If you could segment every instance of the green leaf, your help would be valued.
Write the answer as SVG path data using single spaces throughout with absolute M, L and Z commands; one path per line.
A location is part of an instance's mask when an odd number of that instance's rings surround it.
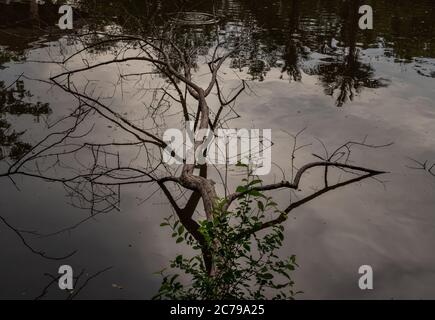
M 184 227 L 182 224 L 178 229 L 178 234 L 181 235 L 182 235 L 184 231 Z
M 184 239 L 181 237 L 179 237 L 176 241 L 177 244 L 182 242 Z
M 262 193 L 257 190 L 252 190 L 248 192 L 249 195 L 254 196 L 262 196 Z
M 257 203 L 258 207 L 261 211 L 264 211 L 264 203 L 263 205 L 262 201 L 258 201 Z
M 237 193 L 243 193 L 247 191 L 246 187 L 244 186 L 238 186 L 236 190 Z
M 177 275 L 173 275 L 170 280 L 169 282 L 172 284 L 173 284 L 177 277 L 178 279 L 179 275 L 175 274 Z
M 257 179 L 252 181 L 247 185 L 250 186 L 257 184 L 261 184 L 262 182 L 262 180 Z

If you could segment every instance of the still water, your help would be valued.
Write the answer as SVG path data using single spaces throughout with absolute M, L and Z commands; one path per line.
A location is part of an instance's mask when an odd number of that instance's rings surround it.
M 207 25 L 190 25 L 177 29 L 179 39 L 199 57 L 194 78 L 201 82 L 208 70 L 202 59 L 218 41 L 225 41 L 227 50 L 237 46 L 241 50 L 224 64 L 220 77 L 230 91 L 237 89 L 243 79 L 250 87 L 238 99 L 229 117 L 233 128 L 272 128 L 274 145 L 272 152 L 274 170 L 268 179 L 277 181 L 281 180 L 281 169 L 289 167 L 292 146 L 290 136 L 305 128 L 300 143 L 309 145 L 296 157 L 299 165 L 324 152 L 323 145 L 332 150 L 349 140 L 365 140 L 372 144 L 394 144 L 385 148 L 355 151 L 352 158 L 355 163 L 390 172 L 378 181 L 366 181 L 329 194 L 294 211 L 286 224 L 286 240 L 282 255 L 296 254 L 300 268 L 294 273 L 296 289 L 304 292 L 299 298 L 351 299 L 382 298 L 435 298 L 435 177 L 424 171 L 412 169 L 413 159 L 435 163 L 435 2 L 430 0 L 398 1 L 281 0 L 163 1 L 74 1 L 75 27 L 72 33 L 118 29 L 127 34 L 142 32 L 161 26 L 178 12 L 201 12 L 216 15 L 218 22 Z M 0 223 L 0 298 L 34 299 L 41 293 L 61 264 L 68 264 L 89 275 L 108 267 L 114 267 L 93 280 L 80 294 L 80 298 L 149 299 L 157 290 L 161 279 L 153 273 L 166 267 L 170 258 L 189 249 L 174 244 L 167 231 L 158 226 L 172 212 L 162 193 L 149 185 L 123 187 L 119 208 L 76 225 L 89 216 L 61 185 L 37 179 L 18 177 L 13 184 L 8 178 L 0 178 L 0 214 L 24 233 L 28 243 L 48 254 L 62 256 L 77 249 L 76 254 L 65 261 L 48 261 L 30 252 L 10 229 Z M 57 63 L 80 47 L 68 31 L 62 32 L 55 25 L 59 18 L 58 5 L 2 0 L 0 6 L 0 159 L 17 156 L 44 136 L 46 122 L 60 118 L 73 108 L 77 100 L 48 82 L 51 77 L 63 70 Z M 83 88 L 90 85 L 93 91 L 118 106 L 120 113 L 144 125 L 149 125 L 143 106 L 153 98 L 141 93 L 145 83 L 141 77 L 124 77 L 119 81 L 117 68 L 103 68 L 88 73 L 76 83 Z M 71 68 L 107 60 L 121 49 L 121 42 L 96 49 L 69 62 Z M 122 131 L 96 116 L 91 139 L 106 142 L 123 135 Z M 358 287 L 358 267 L 371 264 L 374 271 L 374 291 L 361 291 Z M 374 9 L 374 29 L 362 31 L 358 27 L 358 7 L 369 3 Z M 318 178 L 312 173 L 303 186 L 309 191 L 315 190 Z M 275 196 L 279 203 L 287 203 L 290 194 L 278 191 Z M 57 299 L 64 296 L 53 286 L 46 296 Z M 131 74 L 138 71 L 139 66 L 133 63 L 122 70 Z M 178 122 L 172 114 L 164 119 L 168 127 Z M 155 77 L 146 85 L 162 86 L 162 79 Z M 236 185 L 238 177 L 234 171 L 230 184 Z M 134 151 L 125 151 L 125 156 L 135 159 Z M 81 159 L 72 159 L 68 166 L 75 166 Z M 138 29 L 137 16 L 142 24 Z M 56 232 L 74 226 L 65 232 Z

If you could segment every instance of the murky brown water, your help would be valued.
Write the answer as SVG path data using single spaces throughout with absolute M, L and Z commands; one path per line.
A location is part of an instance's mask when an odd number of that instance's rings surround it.
M 386 182 L 367 181 L 327 195 L 297 210 L 286 224 L 286 242 L 283 255 L 296 254 L 301 267 L 295 274 L 296 289 L 306 292 L 300 298 L 435 298 L 435 266 L 435 178 L 427 173 L 409 168 L 413 159 L 435 161 L 435 1 L 368 1 L 374 8 L 374 31 L 359 31 L 357 9 L 364 1 L 334 1 L 296 0 L 266 1 L 230 0 L 221 1 L 150 1 L 148 6 L 141 1 L 120 1 L 108 4 L 102 1 L 78 1 L 75 13 L 77 30 L 103 30 L 115 26 L 130 34 L 138 31 L 130 16 L 148 17 L 156 25 L 180 11 L 204 12 L 219 15 L 219 23 L 205 26 L 191 26 L 178 29 L 178 38 L 189 48 L 197 48 L 198 64 L 194 79 L 201 82 L 208 69 L 202 60 L 218 40 L 225 41 L 227 50 L 241 44 L 241 51 L 223 66 L 221 77 L 227 88 L 238 88 L 241 79 L 247 80 L 250 89 L 238 98 L 235 111 L 241 116 L 230 123 L 232 127 L 272 128 L 274 144 L 272 156 L 275 166 L 269 180 L 281 180 L 281 168 L 288 168 L 291 146 L 288 134 L 306 128 L 300 143 L 313 143 L 298 155 L 298 165 L 324 151 L 318 139 L 331 149 L 349 140 L 360 140 L 367 136 L 367 141 L 374 144 L 395 143 L 386 149 L 356 151 L 352 158 L 357 163 L 391 172 L 382 178 Z M 66 263 L 92 273 L 111 265 L 115 268 L 93 281 L 82 294 L 81 298 L 149 298 L 156 292 L 161 278 L 152 274 L 166 266 L 168 258 L 188 249 L 173 244 L 169 234 L 158 226 L 172 211 L 160 192 L 147 199 L 157 188 L 129 186 L 123 188 L 120 210 L 101 215 L 68 232 L 46 238 L 25 235 L 33 245 L 50 253 L 61 255 L 76 249 L 80 250 Z M 24 1 L 0 1 L 0 160 L 13 151 L 18 154 L 37 141 L 45 132 L 45 120 L 57 119 L 73 108 L 76 99 L 43 81 L 62 70 L 59 65 L 47 62 L 61 59 L 81 46 L 54 26 L 59 16 L 56 5 L 38 5 Z M 49 233 L 73 225 L 90 214 L 76 207 L 61 186 L 35 179 L 19 177 L 15 181 L 19 190 L 7 179 L 0 178 L 0 213 L 20 229 Z M 56 274 L 59 263 L 47 261 L 32 254 L 8 228 L 0 224 L 0 298 L 35 298 L 50 280 L 43 273 Z M 102 68 L 88 73 L 75 83 L 82 88 L 89 84 L 96 94 L 104 97 L 119 108 L 119 112 L 144 125 L 149 125 L 143 105 L 153 98 L 140 93 L 146 83 L 137 77 L 126 78 L 119 84 L 117 68 Z M 94 116 L 91 140 L 104 141 L 123 137 L 123 131 Z M 119 43 L 69 61 L 68 68 L 84 66 L 85 61 L 100 62 L 114 55 L 123 45 Z M 375 273 L 374 290 L 367 292 L 358 289 L 358 267 L 365 264 L 372 265 Z M 140 65 L 133 63 L 122 68 L 124 73 L 138 72 Z M 275 196 L 282 203 L 288 202 L 289 194 L 279 191 Z M 306 181 L 306 187 L 315 186 L 318 181 L 313 173 Z M 146 85 L 162 86 L 162 78 L 156 77 Z M 165 117 L 167 127 L 177 123 L 177 117 Z M 129 159 L 136 158 L 135 150 L 122 153 Z M 238 177 L 234 173 L 230 185 L 236 185 Z M 54 288 L 48 296 L 61 297 Z M 68 164 L 76 167 L 77 159 Z

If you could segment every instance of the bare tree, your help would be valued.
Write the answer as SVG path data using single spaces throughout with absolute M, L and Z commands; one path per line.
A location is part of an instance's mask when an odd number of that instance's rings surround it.
M 320 190 L 285 205 L 280 214 L 272 219 L 264 221 L 254 228 L 245 232 L 252 235 L 285 222 L 290 212 L 311 201 L 329 192 L 363 180 L 381 175 L 386 172 L 352 164 L 349 158 L 353 147 L 379 148 L 364 141 L 349 141 L 330 153 L 298 168 L 294 164 L 295 154 L 301 147 L 297 145 L 297 135 L 293 137 L 294 148 L 291 155 L 292 177 L 277 183 L 253 186 L 246 190 L 222 195 L 218 193 L 215 182 L 209 178 L 210 166 L 185 163 L 177 168 L 167 165 L 163 160 L 163 153 L 169 145 L 161 138 L 163 125 L 168 114 L 179 115 L 178 123 L 182 125 L 190 121 L 194 122 L 194 132 L 208 129 L 213 132 L 227 125 L 228 115 L 234 112 L 236 100 L 248 86 L 244 80 L 228 97 L 218 74 L 226 61 L 236 54 L 244 43 L 240 42 L 230 50 L 225 42 L 218 42 L 207 57 L 208 79 L 205 85 L 195 78 L 194 69 L 202 62 L 198 60 L 199 47 L 186 45 L 190 41 L 179 36 L 171 25 L 146 36 L 131 35 L 106 32 L 92 32 L 75 35 L 75 42 L 81 44 L 81 48 L 58 62 L 64 71 L 52 77 L 48 82 L 76 98 L 78 104 L 71 113 L 49 125 L 50 133 L 18 159 L 9 161 L 7 169 L 0 177 L 25 176 L 63 184 L 72 200 L 71 204 L 91 210 L 91 217 L 59 232 L 73 229 L 94 216 L 119 208 L 121 188 L 126 185 L 156 185 L 166 196 L 180 222 L 199 244 L 205 244 L 204 237 L 199 230 L 200 226 L 194 215 L 195 211 L 202 206 L 207 220 L 212 221 L 216 211 L 218 201 L 224 203 L 223 210 L 228 211 L 234 203 L 245 194 L 254 190 L 265 192 L 283 189 L 298 191 L 307 172 L 321 168 L 324 185 Z M 152 102 L 146 106 L 147 120 L 152 121 L 152 126 L 146 126 L 121 114 L 117 106 L 107 103 L 107 99 L 98 95 L 90 80 L 84 85 L 78 84 L 93 71 L 114 67 L 119 70 L 119 81 L 115 84 L 120 87 L 128 77 L 144 78 L 161 75 L 165 81 L 159 88 L 142 89 L 153 94 Z M 90 117 L 100 117 L 123 132 L 123 137 L 116 141 L 96 142 L 88 138 L 95 125 L 87 126 Z M 117 48 L 109 60 L 92 63 L 83 58 L 83 67 L 70 69 L 68 62 L 110 44 Z M 206 245 L 201 248 L 205 265 L 210 278 L 215 275 L 214 258 Z M 351 175 L 347 180 L 330 183 L 332 170 L 339 170 Z M 123 157 L 125 149 L 137 151 L 138 156 L 134 161 Z M 135 72 L 124 73 L 123 67 L 131 63 L 135 63 Z M 54 174 L 54 168 L 62 168 L 65 175 L 61 177 Z M 195 154 L 201 147 L 201 141 L 195 141 L 194 148 Z M 209 102 L 217 95 L 218 104 Z M 71 165 L 71 158 L 78 164 L 78 168 Z M 184 207 L 180 204 L 184 200 Z

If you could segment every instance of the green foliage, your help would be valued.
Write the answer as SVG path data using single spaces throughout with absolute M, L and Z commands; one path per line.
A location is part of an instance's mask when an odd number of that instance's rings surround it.
M 238 200 L 238 207 L 229 213 L 223 210 L 226 199 L 219 201 L 216 206 L 212 221 L 201 221 L 199 230 L 205 240 L 205 245 L 199 244 L 181 225 L 177 219 L 174 223 L 169 217 L 161 226 L 170 227 L 173 232 L 172 236 L 178 244 L 185 241 L 198 253 L 191 257 L 186 257 L 179 255 L 171 261 L 171 268 L 181 273 L 167 274 L 165 269 L 159 273 L 163 278 L 160 290 L 154 299 L 189 300 L 196 300 L 209 299 L 213 300 L 226 299 L 292 299 L 297 293 L 292 290 L 294 283 L 291 277 L 291 273 L 297 266 L 295 255 L 283 260 L 279 258 L 277 252 L 282 246 L 284 238 L 284 229 L 283 225 L 277 225 L 260 232 L 255 232 L 271 213 L 280 213 L 272 199 L 254 188 L 263 182 L 248 175 L 248 179 L 243 179 L 243 184 L 237 188 L 237 192 L 243 193 Z M 214 271 L 211 276 L 206 269 L 203 258 L 204 251 L 211 256 L 214 263 Z M 184 281 L 180 280 L 182 273 Z

